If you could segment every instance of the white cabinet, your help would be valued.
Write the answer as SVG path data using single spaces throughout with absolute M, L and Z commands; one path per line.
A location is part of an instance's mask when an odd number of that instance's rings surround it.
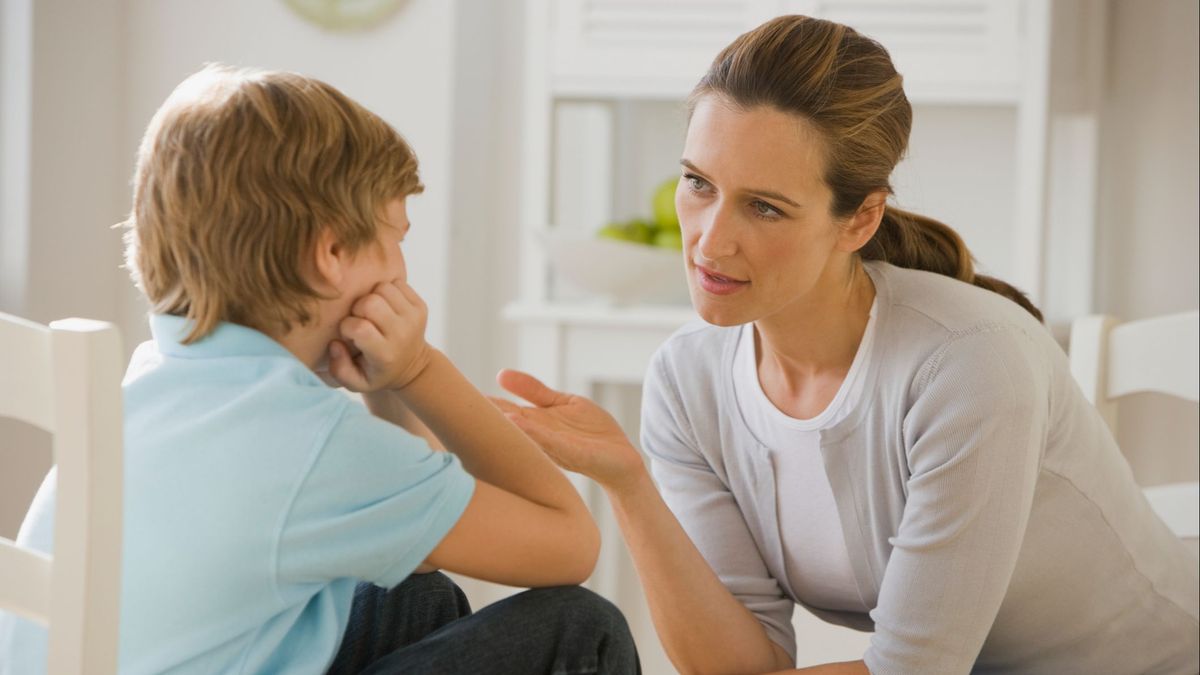
M 915 103 L 993 103 L 1014 104 L 1019 100 L 1022 63 L 1021 49 L 1028 47 L 1022 33 L 1021 12 L 1032 4 L 1013 0 L 894 0 L 887 2 L 856 0 L 792 0 L 784 3 L 786 11 L 817 16 L 848 25 L 880 42 L 887 48 L 899 72 L 904 76 L 906 94 Z
M 778 14 L 802 13 L 846 23 L 885 45 L 902 75 L 915 117 L 910 156 L 896 171 L 898 204 L 944 220 L 962 233 L 986 271 L 1002 276 L 1030 293 L 1052 321 L 1091 312 L 1091 256 L 1095 187 L 1095 138 L 1106 3 L 1070 0 L 527 0 L 521 211 L 521 297 L 505 313 L 519 328 L 519 365 L 576 394 L 595 395 L 602 384 L 637 385 L 654 348 L 694 314 L 688 307 L 611 307 L 563 289 L 554 278 L 535 234 L 548 226 L 592 231 L 608 220 L 632 216 L 658 181 L 676 172 L 684 131 L 684 100 L 720 49 L 737 35 Z M 606 584 L 637 583 L 612 570 L 628 565 L 618 545 L 608 542 L 597 589 L 612 595 Z M 614 538 L 616 528 L 601 526 Z
M 777 0 L 715 0 L 696 2 L 672 0 L 570 0 L 551 4 L 548 18 L 550 31 L 549 60 L 550 85 L 554 95 L 589 97 L 603 96 L 624 97 L 678 98 L 686 95 L 706 66 L 724 45 L 741 33 L 773 15 L 778 8 Z
M 903 76 L 915 115 L 910 157 L 896 169 L 898 204 L 942 219 L 960 231 L 986 271 L 1013 282 L 1041 303 L 1052 321 L 1091 311 L 1091 216 L 1094 211 L 1095 121 L 1105 4 L 1082 0 L 608 0 L 527 0 L 523 146 L 521 169 L 521 298 L 507 314 L 545 336 L 547 326 L 568 327 L 587 314 L 590 322 L 624 323 L 620 309 L 599 309 L 555 282 L 536 234 L 547 227 L 592 231 L 608 220 L 635 215 L 655 183 L 675 172 L 683 134 L 683 101 L 718 51 L 738 34 L 777 14 L 799 12 L 847 23 L 886 45 Z M 553 344 L 537 347 L 560 383 L 568 381 L 577 357 L 562 351 L 562 336 L 552 331 Z M 663 336 L 686 312 L 663 313 Z
M 906 80 L 908 95 L 920 101 L 1015 102 L 1019 96 L 1022 3 L 1014 0 L 894 0 L 887 2 L 852 0 L 714 0 L 703 2 L 681 0 L 567 0 L 550 4 L 543 24 L 550 27 L 547 61 L 551 89 L 556 96 L 681 98 L 689 91 L 712 58 L 737 35 L 774 16 L 791 12 L 821 17 L 852 26 L 885 44 Z

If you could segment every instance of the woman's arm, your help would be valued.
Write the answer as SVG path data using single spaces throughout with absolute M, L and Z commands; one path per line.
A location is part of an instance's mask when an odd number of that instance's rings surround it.
M 798 669 L 792 669 L 771 673 L 768 675 L 871 675 L 862 659 L 857 661 L 832 663 Z
M 771 641 L 756 617 L 729 592 L 686 534 L 653 485 L 645 470 L 622 490 L 607 492 L 637 569 L 659 637 L 672 661 L 682 673 L 758 673 L 792 666 L 792 660 L 783 649 Z
M 1007 593 L 1024 539 L 1049 427 L 1049 357 L 1028 334 L 1015 327 L 999 324 L 957 334 L 931 355 L 914 379 L 914 399 L 904 419 L 903 432 L 909 473 L 904 511 L 896 532 L 888 541 L 893 545 L 872 616 L 876 629 L 864 661 L 877 672 L 967 673 L 973 668 Z
M 791 667 L 794 663 L 785 650 L 771 640 L 760 621 L 722 582 L 656 490 L 637 451 L 610 416 L 588 399 L 552 391 L 528 375 L 507 371 L 501 374 L 501 385 L 539 407 L 523 408 L 507 402 L 497 402 L 558 464 L 593 478 L 606 490 L 636 566 L 659 637 L 673 663 L 683 673 L 759 673 Z M 710 498 L 722 501 L 722 515 L 729 515 L 729 521 L 742 522 L 730 495 L 713 491 Z M 758 556 L 747 536 L 729 544 L 738 549 L 746 542 L 750 549 L 733 552 L 734 556 Z M 769 594 L 762 586 L 768 583 L 776 594 L 778 586 L 764 579 L 756 593 Z M 752 577 L 766 573 L 754 567 L 746 573 Z

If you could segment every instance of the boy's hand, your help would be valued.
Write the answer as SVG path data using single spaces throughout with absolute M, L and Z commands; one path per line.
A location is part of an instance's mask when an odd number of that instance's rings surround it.
M 329 373 L 343 386 L 355 392 L 369 392 L 384 389 L 402 389 L 414 380 L 430 362 L 433 353 L 424 336 L 427 319 L 427 308 L 423 300 L 402 279 L 377 284 L 370 293 L 360 298 L 352 305 L 350 314 L 339 323 L 340 340 L 335 340 L 329 344 Z

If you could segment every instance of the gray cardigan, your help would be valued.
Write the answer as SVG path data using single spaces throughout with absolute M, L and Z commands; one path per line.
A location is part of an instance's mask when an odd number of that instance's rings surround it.
M 955 673 L 1196 673 L 1200 668 L 1200 577 L 1197 560 L 1150 510 L 1106 426 L 1075 384 L 1062 350 L 1040 324 L 1009 299 L 939 275 L 868 262 L 878 299 L 878 326 L 862 401 L 845 419 L 821 434 L 821 453 L 832 486 L 857 584 L 870 615 L 810 610 L 827 621 L 875 632 L 864 660 L 873 675 Z M 730 591 L 759 619 L 771 639 L 795 656 L 795 637 L 789 620 L 796 599 L 786 576 L 776 509 L 776 483 L 767 451 L 742 420 L 733 395 L 732 366 L 739 330 L 698 323 L 681 328 L 655 355 L 643 391 L 642 443 L 663 496 L 693 541 Z

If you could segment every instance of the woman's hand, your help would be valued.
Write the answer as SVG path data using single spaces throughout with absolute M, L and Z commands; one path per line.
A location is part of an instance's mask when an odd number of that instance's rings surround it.
M 507 391 L 531 403 L 533 407 L 523 407 L 502 399 L 492 399 L 518 427 L 534 440 L 551 459 L 564 469 L 583 474 L 608 489 L 618 489 L 621 485 L 634 479 L 645 469 L 641 456 L 612 416 L 587 398 L 553 390 L 532 376 L 519 371 L 503 370 L 497 376 L 498 383 Z
M 427 320 L 427 308 L 424 302 L 406 282 L 398 280 L 378 283 L 370 293 L 356 300 L 347 316 L 339 324 L 340 339 L 332 341 L 329 346 L 329 374 L 344 387 L 354 392 L 370 392 L 386 389 L 402 389 L 414 380 L 430 362 L 433 352 L 424 337 Z

